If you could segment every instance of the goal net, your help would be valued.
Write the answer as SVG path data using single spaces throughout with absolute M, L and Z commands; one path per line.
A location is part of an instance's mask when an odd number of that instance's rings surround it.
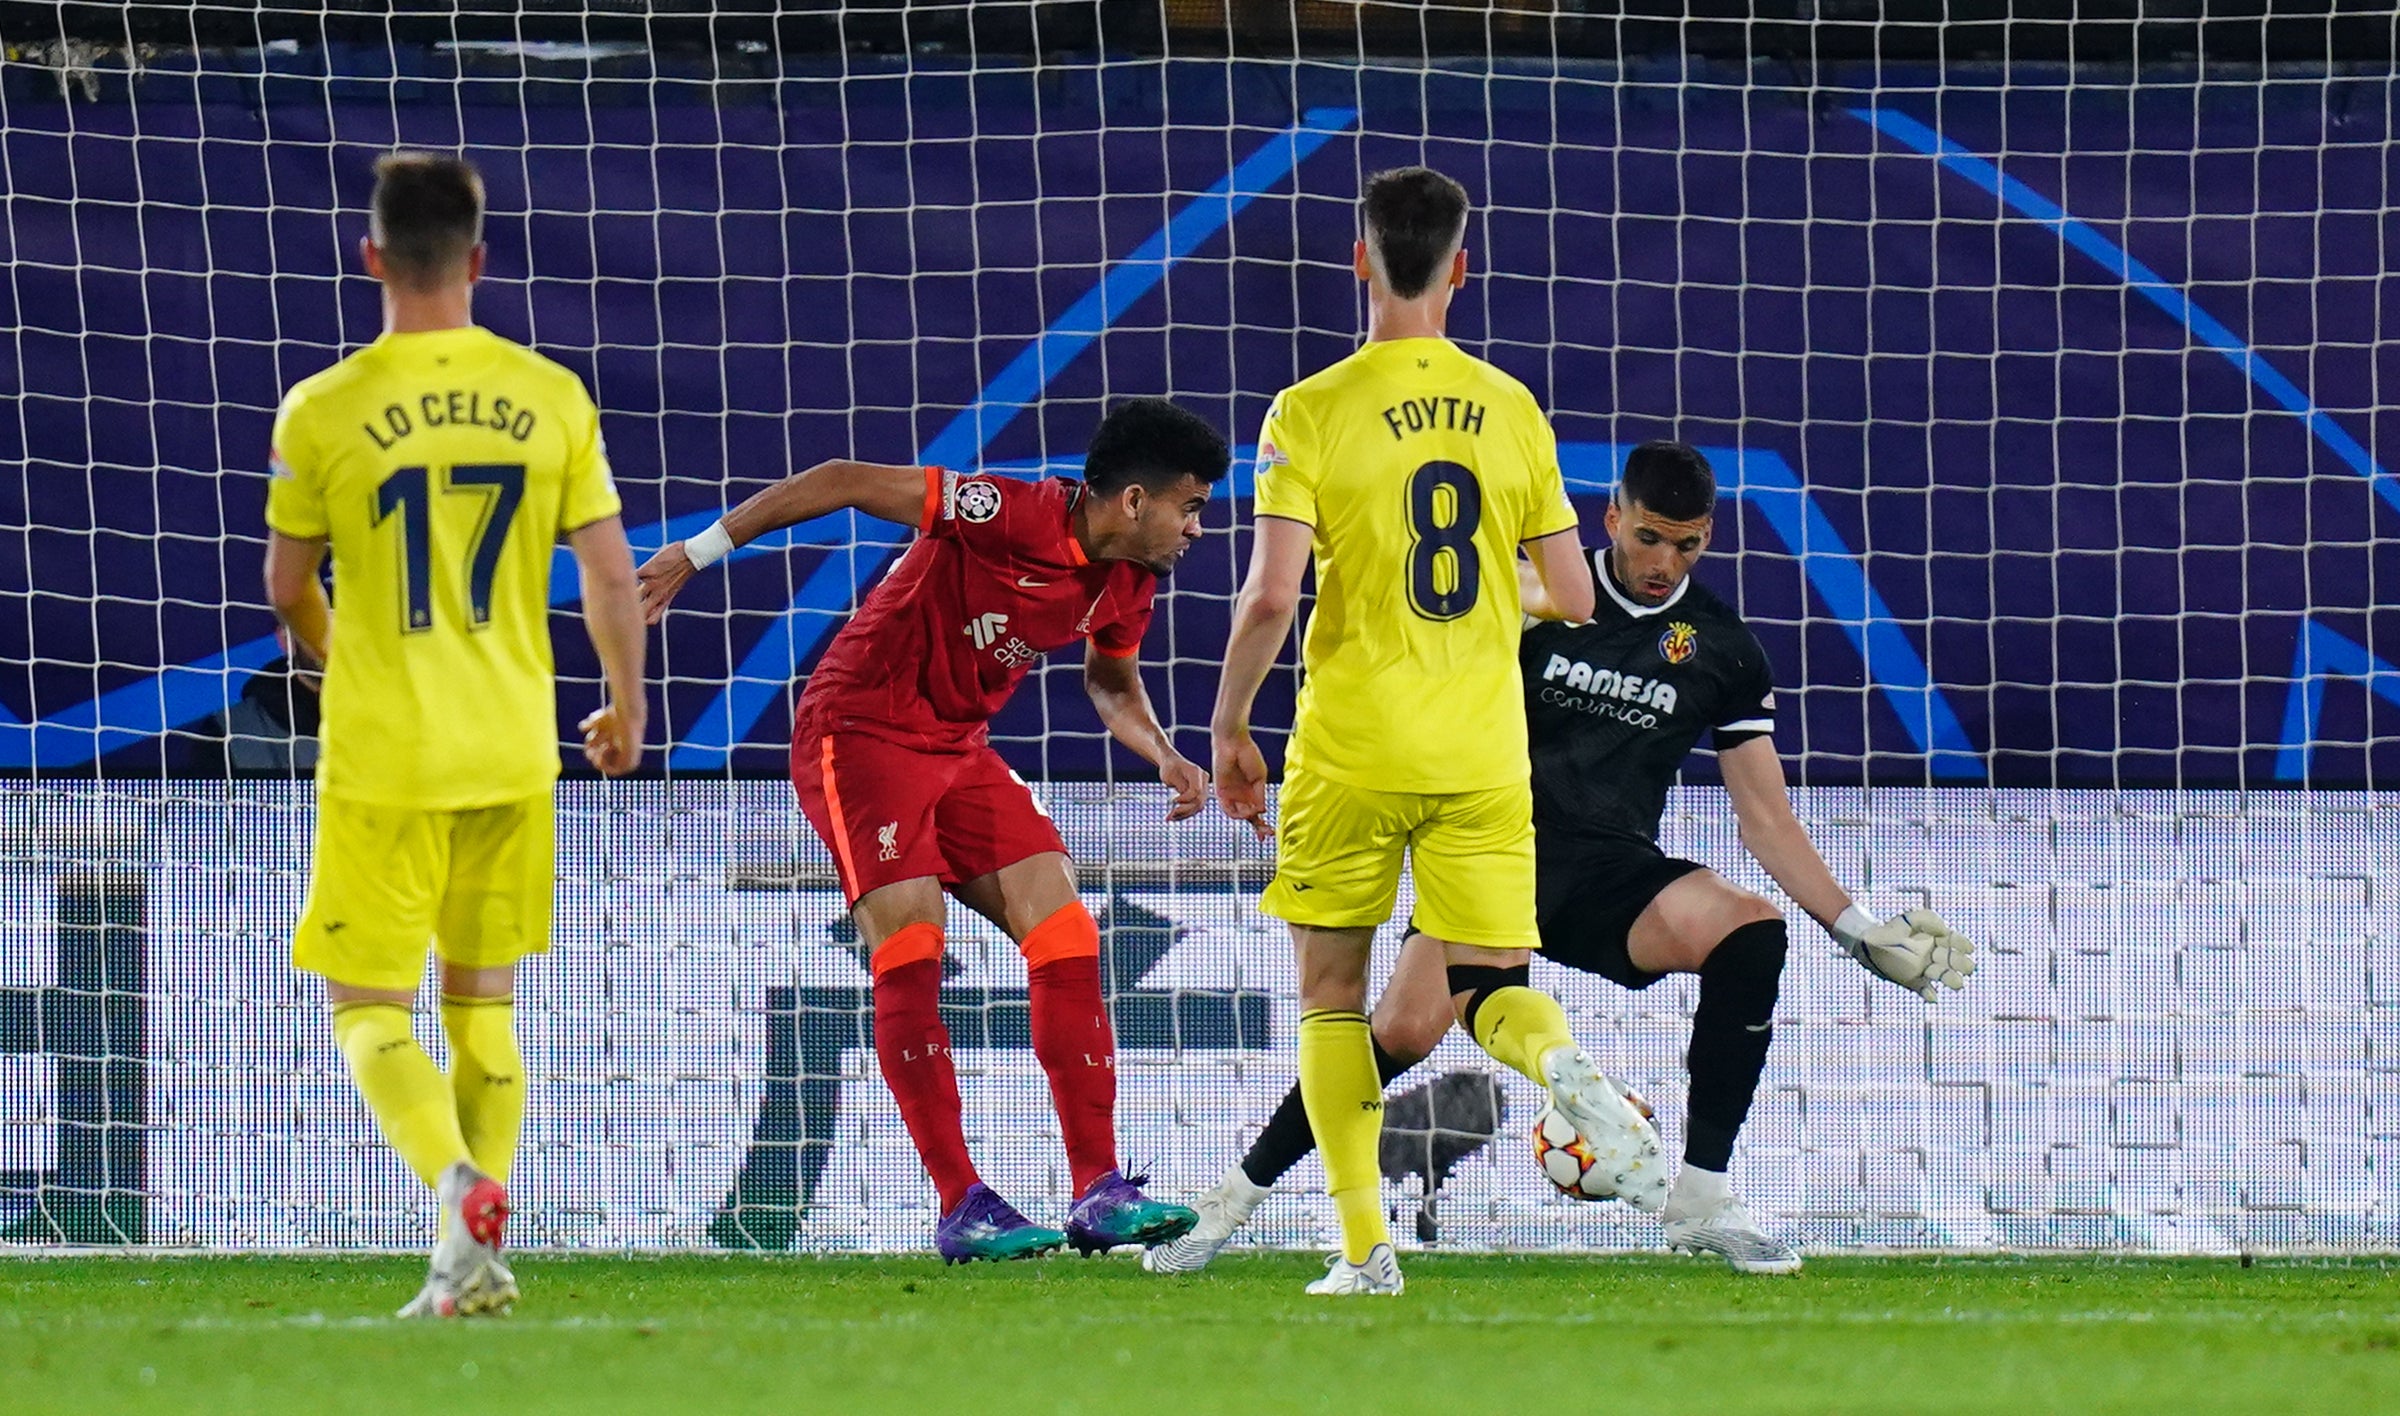
M 2021 24 L 1989 34 L 1889 19 L 1683 26 L 1523 6 L 1519 5 L 462 6 L 422 23 L 322 7 L 0 6 L 0 770 L 0 1239 L 26 1245 L 417 1248 L 430 1208 L 353 1097 L 311 980 L 287 964 L 311 837 L 314 702 L 291 682 L 258 589 L 268 427 L 281 390 L 376 336 L 376 291 L 353 267 L 375 153 L 400 144 L 466 151 L 490 183 L 490 262 L 477 317 L 574 368 L 594 390 L 638 553 L 690 532 L 763 483 L 830 456 L 1067 473 L 1110 399 L 1167 393 L 1229 430 L 1238 464 L 1144 645 L 1150 694 L 1199 758 L 1249 516 L 1250 444 L 1272 393 L 1353 348 L 1362 313 L 1349 258 L 1361 175 L 1422 160 L 1462 178 L 1480 205 L 1452 331 L 1552 409 L 1589 542 L 1626 446 L 1672 435 L 1706 448 L 1727 493 L 1700 577 L 1738 604 L 1772 655 L 1796 810 L 1841 879 L 1879 912 L 1928 902 L 1980 944 L 1973 986 L 1932 1006 L 1865 975 L 1798 913 L 1767 1077 L 1734 1164 L 1754 1211 L 1807 1246 L 2207 1251 L 2400 1247 L 2400 624 L 2395 614 L 2395 82 L 2383 29 Z M 519 985 L 531 1104 L 515 1189 L 523 1243 L 569 1247 L 909 1249 L 927 1244 L 935 1204 L 876 1069 L 864 967 L 826 859 L 782 780 L 794 686 L 907 534 L 847 515 L 759 543 L 693 584 L 654 643 L 653 757 L 641 780 L 561 784 L 558 934 Z M 1125 1159 L 1168 1195 L 1213 1183 L 1293 1079 L 1294 979 L 1287 940 L 1255 907 L 1271 860 L 1215 813 L 1169 827 L 1155 778 L 1107 739 L 1065 660 L 1029 678 L 993 735 L 1063 829 L 1107 938 Z M 1655 1248 L 1654 1219 L 1556 1197 L 1528 1159 L 1533 1092 L 1454 1037 L 1395 1097 L 1385 1146 L 1388 1202 L 1430 1242 L 1472 1248 Z M 1044 1220 L 1070 1198 L 1012 945 L 956 913 L 946 998 L 975 1156 L 997 1188 Z M 1595 1055 L 1651 1098 L 1679 1149 L 1691 979 L 1637 993 L 1537 963 Z M 1768 894 L 1703 754 L 1671 800 L 1663 845 Z M 1262 1213 L 1251 1242 L 1314 1247 L 1333 1232 L 1312 1160 Z M 557 598 L 562 731 L 599 693 L 563 568 Z M 1289 723 L 1289 664 L 1263 695 L 1261 723 Z

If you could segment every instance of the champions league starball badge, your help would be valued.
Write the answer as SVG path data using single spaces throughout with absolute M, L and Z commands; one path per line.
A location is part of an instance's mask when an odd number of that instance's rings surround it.
M 1001 495 L 998 486 L 987 480 L 973 479 L 959 482 L 954 492 L 954 512 L 959 519 L 976 524 L 988 522 L 1000 511 Z

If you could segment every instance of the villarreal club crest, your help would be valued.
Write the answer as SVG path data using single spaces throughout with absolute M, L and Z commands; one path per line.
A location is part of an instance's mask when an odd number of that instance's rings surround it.
M 1660 655 L 1668 665 L 1681 665 L 1690 661 L 1697 652 L 1697 635 L 1693 625 L 1683 622 L 1673 622 L 1662 634 L 1657 647 Z

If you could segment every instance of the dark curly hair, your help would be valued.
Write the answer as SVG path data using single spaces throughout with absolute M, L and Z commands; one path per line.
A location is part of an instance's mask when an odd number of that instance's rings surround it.
M 1137 483 L 1152 493 L 1163 492 L 1187 473 L 1204 483 L 1215 484 L 1230 467 L 1230 450 L 1224 437 L 1207 421 L 1167 400 L 1145 397 L 1126 400 L 1108 411 L 1093 434 L 1087 450 L 1084 471 L 1086 484 L 1094 494 L 1109 495 Z

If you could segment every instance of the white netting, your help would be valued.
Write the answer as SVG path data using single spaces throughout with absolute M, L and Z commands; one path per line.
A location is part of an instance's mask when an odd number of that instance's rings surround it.
M 1496 14 L 1437 57 L 1157 58 L 1158 25 L 1078 20 L 1026 58 L 1013 5 L 945 9 L 881 50 L 892 15 L 844 16 L 852 46 L 811 53 L 813 12 L 697 47 L 591 23 L 574 37 L 345 29 L 227 42 L 213 11 L 134 49 L 0 30 L 9 417 L 0 417 L 0 708 L 0 851 L 0 1223 L 18 1238 L 239 1247 L 416 1245 L 423 1207 L 347 1089 L 309 983 L 285 965 L 311 820 L 256 580 L 267 424 L 280 390 L 375 334 L 373 288 L 347 271 L 376 152 L 396 142 L 466 149 L 492 183 L 492 266 L 478 314 L 588 376 L 641 546 L 690 532 L 749 489 L 827 455 L 1068 470 L 1108 398 L 1166 392 L 1250 442 L 1271 393 L 1352 347 L 1351 206 L 1364 171 L 1424 159 L 1460 176 L 1484 205 L 1455 331 L 1553 407 L 1588 529 L 1624 445 L 1669 432 L 1709 448 L 1730 496 L 1704 576 L 1739 602 L 1774 656 L 1799 810 L 1843 880 L 1886 907 L 1926 898 L 1986 944 L 1975 987 L 1933 1009 L 1866 977 L 1801 921 L 1768 1076 L 1735 1169 L 1756 1211 L 1815 1245 L 2210 1248 L 2400 1244 L 2400 965 L 2392 708 L 2390 362 L 2394 83 L 2389 70 L 1838 66 L 1587 59 L 1595 22 Z M 534 1097 L 518 1194 L 529 1242 L 845 1248 L 921 1246 L 932 1200 L 874 1068 L 860 967 L 823 856 L 779 778 L 792 679 L 886 560 L 896 532 L 846 521 L 736 559 L 688 593 L 655 656 L 667 781 L 563 786 L 560 936 L 522 989 Z M 1111 752 L 1067 662 L 1031 679 L 995 735 L 1061 821 L 1111 939 L 1126 1155 L 1169 1193 L 1208 1184 L 1245 1145 L 1292 1075 L 1289 949 L 1252 906 L 1264 861 L 1216 817 L 1169 831 L 1145 771 Z M 1011 947 L 961 915 L 949 1003 L 977 1157 L 1004 1192 L 1051 1218 L 1066 1184 Z M 1551 1201 L 1523 1151 L 1532 1098 L 1513 1083 L 1508 1121 L 1448 1180 L 1445 1243 L 1655 1245 L 1651 1221 Z M 1157 705 L 1198 756 L 1239 561 L 1246 460 L 1145 646 Z M 1636 995 L 1548 969 L 1589 1043 L 1680 1123 L 1688 980 Z M 1666 844 L 1764 890 L 1702 761 L 1671 807 Z M 1328 1231 L 1311 1164 L 1264 1213 L 1259 1239 L 1314 1244 Z M 1233 19 L 1167 14 L 1170 49 L 1251 44 Z M 561 615 L 565 713 L 597 694 L 588 649 Z M 1828 54 L 1854 37 L 1838 18 L 1787 30 Z M 1486 1065 L 1456 1038 L 1422 1075 Z

